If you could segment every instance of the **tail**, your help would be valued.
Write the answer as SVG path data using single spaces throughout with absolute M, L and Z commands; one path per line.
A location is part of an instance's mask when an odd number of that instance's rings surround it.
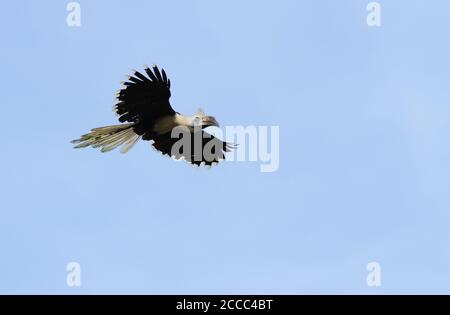
M 133 127 L 133 123 L 129 124 L 126 124 L 102 127 L 92 129 L 90 133 L 81 136 L 81 138 L 72 141 L 70 142 L 77 145 L 73 148 L 84 148 L 90 146 L 94 148 L 101 148 L 101 152 L 108 152 L 122 145 L 121 153 L 127 153 L 141 137 L 134 132 Z

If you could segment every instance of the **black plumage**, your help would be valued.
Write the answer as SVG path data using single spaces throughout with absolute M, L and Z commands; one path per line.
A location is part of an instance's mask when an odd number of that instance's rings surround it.
M 180 138 L 172 138 L 170 134 L 163 134 L 155 137 L 154 143 L 152 144 L 154 148 L 166 155 L 170 156 L 178 160 L 182 158 L 191 163 L 199 166 L 202 164 L 209 166 L 220 161 L 220 160 L 225 159 L 225 153 L 230 151 L 235 147 L 201 130 L 199 130 L 200 135 L 196 137 L 195 133 L 190 133 L 191 138 L 190 147 L 184 148 L 180 148 L 180 152 L 171 152 L 173 146 Z M 197 152 L 195 146 L 195 141 L 203 141 L 199 147 L 203 149 L 206 146 L 210 146 L 212 155 L 210 158 L 206 157 L 203 152 Z
M 146 77 L 138 71 L 134 71 L 134 75 L 128 78 L 129 82 L 125 82 L 124 88 L 119 91 L 117 97 L 116 112 L 119 116 L 119 122 L 130 122 L 134 123 L 133 130 L 145 140 L 149 140 L 153 139 L 154 134 L 152 129 L 157 119 L 167 115 L 173 116 L 175 112 L 171 106 L 169 100 L 171 95 L 170 88 L 170 82 L 165 73 L 164 69 L 162 69 L 163 77 L 157 66 L 153 66 L 153 71 L 148 68 L 144 68 L 150 79 Z

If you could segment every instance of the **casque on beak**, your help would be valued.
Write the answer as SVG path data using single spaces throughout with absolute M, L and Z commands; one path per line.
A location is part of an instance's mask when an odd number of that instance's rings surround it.
M 219 124 L 215 118 L 216 117 L 210 116 L 206 116 L 202 118 L 203 124 L 203 126 L 206 127 L 212 126 L 219 127 Z

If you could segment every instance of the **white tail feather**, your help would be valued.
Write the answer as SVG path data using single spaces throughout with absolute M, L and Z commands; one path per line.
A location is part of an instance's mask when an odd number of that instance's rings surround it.
M 74 148 L 82 148 L 90 146 L 94 148 L 101 148 L 101 152 L 107 152 L 112 150 L 122 145 L 121 153 L 127 153 L 141 137 L 134 132 L 133 127 L 132 129 L 133 124 L 123 124 L 121 125 L 109 126 L 96 128 L 92 129 L 90 133 L 84 135 L 79 139 L 72 141 L 72 143 L 77 144 Z
M 140 139 L 142 137 L 136 134 L 135 135 L 125 142 L 121 148 L 121 153 L 127 153 Z

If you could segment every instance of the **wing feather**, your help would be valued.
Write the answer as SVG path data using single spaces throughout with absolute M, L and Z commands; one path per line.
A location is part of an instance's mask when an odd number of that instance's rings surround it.
M 170 83 L 164 70 L 163 71 L 163 76 L 157 66 L 153 66 L 153 70 L 147 67 L 144 68 L 147 77 L 141 72 L 134 70 L 132 76 L 129 76 L 127 81 L 123 83 L 123 88 L 117 94 L 117 102 L 114 108 L 115 112 L 119 115 L 119 122 L 130 122 L 135 124 L 134 130 L 139 135 L 147 134 L 151 132 L 154 122 L 159 118 L 166 115 L 174 115 L 175 112 L 171 106 L 169 100 L 171 95 L 170 88 Z
M 191 148 L 183 148 L 178 152 L 172 152 L 173 145 L 181 139 L 171 137 L 171 133 L 164 134 L 154 138 L 153 147 L 164 154 L 178 160 L 182 158 L 188 162 L 199 166 L 202 164 L 210 166 L 219 162 L 220 161 L 225 159 L 225 152 L 229 152 L 233 147 L 232 145 L 217 138 L 202 130 L 200 136 L 199 136 L 191 132 Z M 195 153 L 195 142 L 202 138 L 202 152 L 200 156 Z M 206 146 L 211 154 L 207 156 L 205 148 Z

